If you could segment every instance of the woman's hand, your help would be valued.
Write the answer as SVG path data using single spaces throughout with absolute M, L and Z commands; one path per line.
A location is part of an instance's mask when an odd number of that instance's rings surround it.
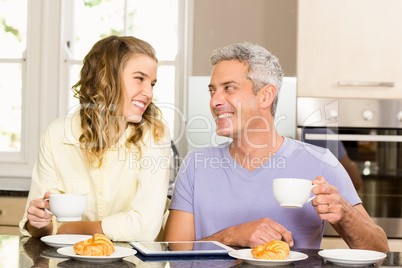
M 52 216 L 52 215 L 46 212 L 45 208 L 49 210 L 50 209 L 49 202 L 44 200 L 50 197 L 50 192 L 46 192 L 43 198 L 35 199 L 31 201 L 29 206 L 27 209 L 27 216 L 29 224 L 32 227 L 39 229 L 43 228 L 51 224 Z M 27 230 L 32 234 L 28 227 Z

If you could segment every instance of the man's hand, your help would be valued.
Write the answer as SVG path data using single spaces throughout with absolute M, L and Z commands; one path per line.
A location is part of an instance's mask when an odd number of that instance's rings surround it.
M 344 218 L 347 205 L 347 201 L 342 197 L 335 186 L 329 184 L 322 176 L 318 176 L 312 183 L 317 186 L 313 188 L 312 192 L 317 196 L 312 200 L 312 204 L 320 218 L 329 222 L 332 224 L 335 224 Z
M 284 227 L 278 223 L 270 219 L 266 218 L 263 218 L 258 220 L 246 223 L 231 227 L 221 232 L 221 235 L 223 235 L 223 242 L 228 245 L 246 247 L 250 247 L 252 248 L 269 242 L 273 240 L 283 240 L 291 246 L 294 244 L 292 237 L 292 233 Z M 215 235 L 211 236 L 214 237 Z
M 205 238 L 201 239 L 203 241 L 218 241 L 229 246 L 251 247 L 252 248 L 269 242 L 273 240 L 283 240 L 291 246 L 294 244 L 291 232 L 281 225 L 270 219 L 266 218 L 263 218 L 258 220 L 241 224 L 236 226 L 232 226 Z M 167 241 L 191 241 L 195 240 L 194 214 L 178 210 L 171 210 L 167 221 L 164 240 Z

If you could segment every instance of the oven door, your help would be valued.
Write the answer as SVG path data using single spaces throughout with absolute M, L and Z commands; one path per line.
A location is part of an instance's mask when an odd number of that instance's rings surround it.
M 375 222 L 383 228 L 389 238 L 402 238 L 402 129 L 394 129 L 358 128 L 339 128 L 307 127 L 297 129 L 297 139 L 323 147 L 329 148 L 338 159 L 347 155 L 358 167 L 362 180 L 362 185 L 357 191 L 367 212 Z M 326 227 L 325 235 L 337 235 L 334 229 L 328 223 Z

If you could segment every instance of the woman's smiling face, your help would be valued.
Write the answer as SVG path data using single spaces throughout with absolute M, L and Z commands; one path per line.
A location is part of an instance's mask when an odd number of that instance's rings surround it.
M 156 83 L 157 77 L 157 62 L 152 58 L 146 55 L 141 54 L 137 54 L 132 56 L 127 62 L 122 74 L 123 88 L 123 115 L 127 122 L 132 122 L 136 123 L 141 121 L 143 114 L 148 106 L 152 102 L 153 94 L 153 88 Z

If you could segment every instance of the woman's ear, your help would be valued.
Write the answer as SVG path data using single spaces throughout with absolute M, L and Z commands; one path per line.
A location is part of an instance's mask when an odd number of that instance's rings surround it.
M 271 84 L 267 84 L 258 91 L 259 99 L 259 103 L 261 108 L 264 109 L 270 108 L 270 107 L 272 104 L 276 94 L 276 88 L 275 86 Z

